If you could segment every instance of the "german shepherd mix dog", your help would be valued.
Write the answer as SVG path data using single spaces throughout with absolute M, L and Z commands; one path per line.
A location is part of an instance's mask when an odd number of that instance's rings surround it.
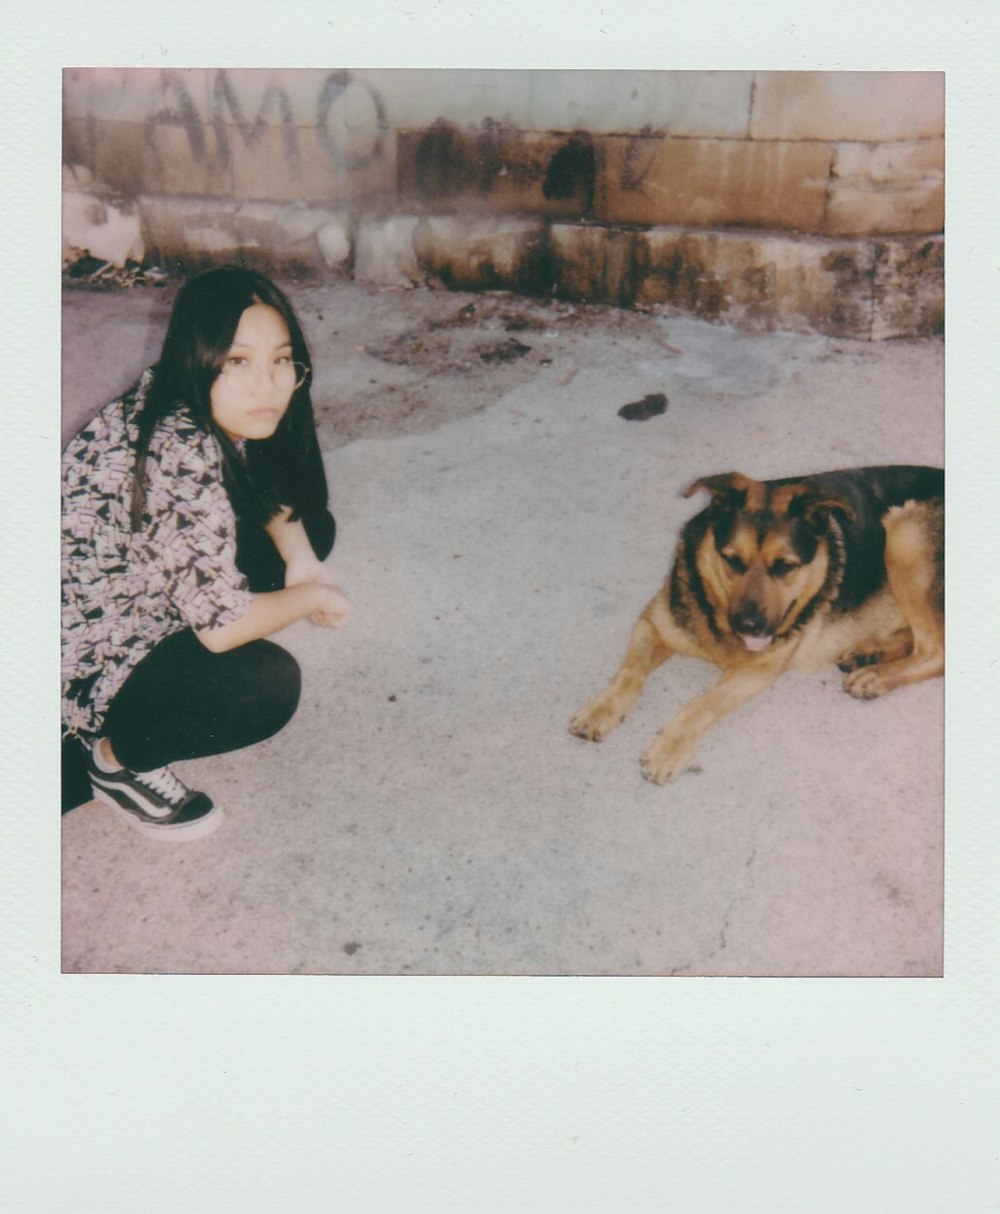
M 642 774 L 659 785 L 679 775 L 691 761 L 702 734 L 716 721 L 762 691 L 789 669 L 817 669 L 834 661 L 845 674 L 844 689 L 857 699 L 872 699 L 907 684 L 942 675 L 944 667 L 943 537 L 944 474 L 941 468 L 886 466 L 827 472 L 803 478 L 757 481 L 735 472 L 694 481 L 683 496 L 707 489 L 712 502 L 683 527 L 673 567 L 664 585 L 639 618 L 621 666 L 608 687 L 572 720 L 570 730 L 581 737 L 599 742 L 624 719 L 652 671 L 675 653 L 703 658 L 722 669 L 719 683 L 687 705 L 658 735 L 641 761 Z

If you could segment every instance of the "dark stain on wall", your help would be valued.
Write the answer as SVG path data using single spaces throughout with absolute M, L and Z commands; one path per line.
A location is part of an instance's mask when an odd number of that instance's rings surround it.
M 900 334 L 923 337 L 943 335 L 945 322 L 941 287 L 944 277 L 944 241 L 909 241 L 880 242 L 874 244 L 873 310 L 878 322 L 889 335 Z
M 504 151 L 505 145 L 511 142 L 512 136 L 502 125 L 491 118 L 486 118 L 475 138 L 475 162 L 470 168 L 477 190 L 481 193 L 489 192 L 501 176 L 508 172 Z
M 439 198 L 455 198 L 465 194 L 486 195 L 507 171 L 506 161 L 512 157 L 505 154 L 505 133 L 500 124 L 488 118 L 478 131 L 464 132 L 444 119 L 438 119 L 429 129 L 419 135 L 413 155 L 413 183 L 418 194 L 429 201 Z
M 578 219 L 592 216 L 597 172 L 597 160 L 593 138 L 584 131 L 571 136 L 525 133 L 489 117 L 477 127 L 465 131 L 442 117 L 427 129 L 400 132 L 397 145 L 399 191 L 408 201 L 435 207 L 443 202 L 452 209 L 464 206 L 499 214 L 540 213 Z
M 657 267 L 655 273 L 665 286 L 666 303 L 710 320 L 718 319 L 729 307 L 724 284 L 697 258 L 685 251 L 682 244 L 678 244 L 671 254 Z
M 557 275 L 557 266 L 546 228 L 537 239 L 531 241 L 526 245 L 525 254 L 518 278 L 518 285 L 516 289 L 527 295 L 544 298 L 551 296 L 554 292 Z
M 649 248 L 643 232 L 630 229 L 609 229 L 605 250 L 605 258 L 603 278 L 603 298 L 618 307 L 630 307 L 635 303 L 642 284 L 650 272 L 650 261 Z
M 452 197 L 473 188 L 474 178 L 466 151 L 466 142 L 461 132 L 452 124 L 440 118 L 419 138 L 414 155 L 415 187 L 421 195 L 428 198 Z
M 596 177 L 595 154 L 592 137 L 585 132 L 570 138 L 550 159 L 542 186 L 543 197 L 550 200 L 581 199 L 580 210 L 587 215 L 592 212 Z
M 504 290 L 531 296 L 545 297 L 552 293 L 555 280 L 554 261 L 546 227 L 525 232 L 519 237 L 517 253 L 513 258 L 506 256 L 500 266 L 493 257 L 488 243 L 473 241 L 463 248 L 453 244 L 437 244 L 419 223 L 414 234 L 414 249 L 420 266 L 448 289 L 474 291 Z
M 620 168 L 618 186 L 623 191 L 629 192 L 641 190 L 650 171 L 663 135 L 654 137 L 648 128 L 639 135 L 627 141 Z
M 822 269 L 834 277 L 834 297 L 829 314 L 830 331 L 835 335 L 852 336 L 866 334 L 870 326 L 870 316 L 865 315 L 866 308 L 870 312 L 872 277 L 872 265 L 860 249 L 856 254 L 843 251 L 830 252 L 821 262 Z

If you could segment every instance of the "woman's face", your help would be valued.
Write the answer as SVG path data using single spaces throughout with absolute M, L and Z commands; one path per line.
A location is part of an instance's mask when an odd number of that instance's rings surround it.
M 288 329 L 280 313 L 265 304 L 254 304 L 243 311 L 224 366 L 210 389 L 212 418 L 231 439 L 266 439 L 272 436 L 285 413 L 304 369 L 292 362 L 292 349 Z

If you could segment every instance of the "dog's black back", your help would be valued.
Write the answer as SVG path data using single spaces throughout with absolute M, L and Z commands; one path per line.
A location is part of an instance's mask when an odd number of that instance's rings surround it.
M 935 467 L 892 465 L 833 471 L 809 476 L 807 480 L 842 500 L 853 510 L 853 520 L 843 511 L 834 511 L 844 537 L 843 574 L 834 608 L 837 612 L 854 610 L 885 584 L 885 532 L 881 522 L 888 510 L 909 501 L 926 501 L 944 498 L 944 470 Z M 791 483 L 794 478 L 772 484 Z

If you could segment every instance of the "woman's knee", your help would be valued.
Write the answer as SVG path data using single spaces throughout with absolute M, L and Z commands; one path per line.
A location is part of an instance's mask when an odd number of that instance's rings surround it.
M 120 761 L 135 769 L 144 770 L 178 760 L 231 751 L 265 740 L 280 731 L 294 715 L 301 695 L 301 671 L 294 657 L 272 641 L 258 640 L 220 654 L 212 654 L 189 632 L 168 638 L 136 668 L 108 711 L 103 727 Z
M 297 709 L 301 695 L 301 669 L 295 658 L 283 648 L 268 640 L 259 640 L 246 647 L 253 650 L 249 693 L 244 700 L 245 708 L 259 718 L 261 727 L 267 729 L 262 737 L 271 736 L 289 722 Z

